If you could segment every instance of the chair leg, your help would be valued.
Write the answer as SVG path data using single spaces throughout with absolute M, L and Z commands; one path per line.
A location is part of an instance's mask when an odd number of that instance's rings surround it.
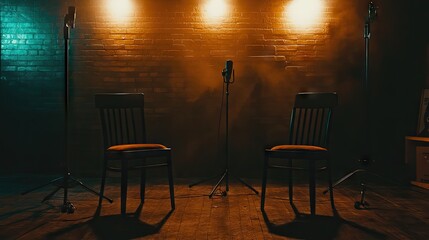
M 268 165 L 269 157 L 265 154 L 264 164 L 263 169 L 262 183 L 261 192 L 261 197 L 260 210 L 263 211 L 264 211 L 265 199 L 266 189 L 267 177 Z
M 99 196 L 99 200 L 98 207 L 101 208 L 103 198 L 104 194 L 105 183 L 106 179 L 107 171 L 107 161 L 108 160 L 104 159 L 103 164 L 102 176 Z
M 128 176 L 128 164 L 127 160 L 123 160 L 122 162 L 121 171 L 121 215 L 124 216 L 126 215 L 126 208 L 127 194 Z
M 171 209 L 174 210 L 175 208 L 174 188 L 173 174 L 172 171 L 171 154 L 170 152 L 169 155 L 167 157 L 168 171 L 168 175 L 169 185 L 170 195 Z
M 293 204 L 293 172 L 292 168 L 293 166 L 293 161 L 291 158 L 289 161 L 289 169 L 290 167 L 289 172 L 288 186 L 289 200 L 290 204 L 294 205 Z
M 141 169 L 140 184 L 140 195 L 141 203 L 144 203 L 145 199 L 145 194 L 146 178 L 146 169 L 144 168 Z M 142 165 L 146 164 L 145 163 L 145 159 L 141 160 L 143 161 Z
M 327 166 L 328 182 L 330 195 L 331 207 L 335 215 L 337 214 L 337 212 L 334 201 L 333 187 L 332 184 L 332 173 L 330 164 L 330 160 L 328 158 L 327 162 Z
M 310 203 L 311 215 L 315 215 L 316 210 L 316 206 L 315 201 L 316 201 L 315 197 L 315 163 L 314 161 L 310 161 L 309 164 L 309 185 Z
M 144 203 L 145 199 L 145 193 L 146 177 L 146 170 L 147 169 L 143 168 L 141 170 L 140 192 L 140 195 L 141 203 Z

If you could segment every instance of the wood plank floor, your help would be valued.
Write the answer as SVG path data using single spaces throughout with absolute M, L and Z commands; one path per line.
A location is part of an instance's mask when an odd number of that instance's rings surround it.
M 48 186 L 26 195 L 19 195 L 22 191 L 47 181 L 47 177 L 32 177 L 14 176 L 15 177 L 0 177 L 0 239 L 429 239 L 429 191 L 415 187 L 381 186 L 374 186 L 367 192 L 367 201 L 372 205 L 368 209 L 358 210 L 353 207 L 355 201 L 359 199 L 359 187 L 354 184 L 342 185 L 335 190 L 335 204 L 342 219 L 333 218 L 328 197 L 322 194 L 323 187 L 317 189 L 317 217 L 311 218 L 306 215 L 309 211 L 307 189 L 306 185 L 297 185 L 295 193 L 295 203 L 303 216 L 296 218 L 287 198 L 287 189 L 280 184 L 268 184 L 265 214 L 259 210 L 260 197 L 238 182 L 233 182 L 227 197 L 216 195 L 210 200 L 208 197 L 212 184 L 202 184 L 189 189 L 190 180 L 178 179 L 175 186 L 176 210 L 171 212 L 167 185 L 162 181 L 153 182 L 147 187 L 146 200 L 140 213 L 134 214 L 139 205 L 139 185 L 131 182 L 129 189 L 128 214 L 125 218 L 120 217 L 119 185 L 117 179 L 109 179 L 107 183 L 106 194 L 115 201 L 111 204 L 104 200 L 101 217 L 93 218 L 98 201 L 97 197 L 78 186 L 70 189 L 69 199 L 77 208 L 74 214 L 65 214 L 60 212 L 63 190 L 59 191 L 52 199 L 44 203 L 39 202 L 56 187 Z M 84 179 L 88 185 L 98 189 L 98 179 Z M 260 180 L 249 181 L 256 189 L 260 191 Z

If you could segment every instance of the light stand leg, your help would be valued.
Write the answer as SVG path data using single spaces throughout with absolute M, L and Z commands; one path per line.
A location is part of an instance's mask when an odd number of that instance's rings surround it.
M 354 175 L 359 172 L 364 172 L 368 170 L 365 169 L 357 169 L 349 173 L 340 179 L 332 185 L 332 189 L 336 187 L 338 185 L 345 181 Z M 323 194 L 325 194 L 329 191 L 331 191 L 331 189 L 329 188 L 324 191 L 323 190 Z
M 26 194 L 42 188 L 49 185 L 53 184 L 63 179 L 63 177 L 59 177 L 59 178 L 54 179 L 49 182 L 36 187 L 32 188 L 21 193 L 21 195 L 25 195 Z
M 100 194 L 100 193 L 90 188 L 84 184 L 79 180 L 72 177 L 70 177 L 71 181 L 72 181 L 76 183 L 89 192 L 90 192 L 97 196 L 100 196 Z M 105 199 L 111 203 L 113 202 L 113 200 L 103 195 L 104 196 L 101 196 L 101 197 Z
M 225 172 L 223 173 L 221 177 L 215 185 L 209 194 L 209 198 L 212 198 L 215 192 L 220 185 L 224 179 L 227 179 L 228 171 L 229 170 L 225 170 Z M 229 191 L 224 191 L 223 193 L 222 191 L 222 196 L 227 196 L 227 192 Z
M 189 188 L 193 188 L 192 187 L 200 184 L 211 180 L 219 177 L 223 175 L 223 174 L 219 175 L 218 175 L 210 177 L 206 179 L 200 180 L 191 184 L 188 185 Z
M 251 190 L 256 194 L 258 195 L 260 193 L 250 185 L 240 178 L 236 177 L 233 177 L 236 179 L 240 182 L 245 186 Z
M 61 187 L 57 187 L 57 188 L 46 196 L 45 197 L 41 202 L 43 203 L 44 202 L 48 200 L 54 195 L 61 189 Z

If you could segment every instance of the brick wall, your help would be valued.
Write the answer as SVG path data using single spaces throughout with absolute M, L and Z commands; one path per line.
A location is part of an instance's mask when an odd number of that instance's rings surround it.
M 289 115 L 293 98 L 298 91 L 338 91 L 342 103 L 337 116 L 344 121 L 360 121 L 359 111 L 354 110 L 359 104 L 363 43 L 360 23 L 365 14 L 366 5 L 356 1 L 326 1 L 323 21 L 308 32 L 298 32 L 284 19 L 283 10 L 287 1 L 274 0 L 232 1 L 230 11 L 224 22 L 213 25 L 206 23 L 201 13 L 204 9 L 203 1 L 135 1 L 132 13 L 126 22 L 115 22 L 105 7 L 105 1 L 5 0 L 1 6 L 1 71 L 1 106 L 6 113 L 2 125 L 5 135 L 2 139 L 2 149 L 10 161 L 9 168 L 15 171 L 23 166 L 28 171 L 53 171 L 59 167 L 63 149 L 62 139 L 63 133 L 64 46 L 62 32 L 63 18 L 69 4 L 77 7 L 76 29 L 72 29 L 70 55 L 70 157 L 72 170 L 78 174 L 97 175 L 101 164 L 101 134 L 92 96 L 99 92 L 144 92 L 147 104 L 147 121 L 150 139 L 173 147 L 176 176 L 203 176 L 217 173 L 223 166 L 224 117 L 221 121 L 220 139 L 218 139 L 218 126 L 223 86 L 221 72 L 227 58 L 234 61 L 236 82 L 230 87 L 230 143 L 232 169 L 243 175 L 257 176 L 262 162 L 262 151 L 265 146 L 281 142 L 286 139 Z M 343 140 L 336 143 L 342 150 L 336 155 L 349 157 L 359 151 L 359 130 L 340 123 L 336 135 L 341 135 Z M 339 134 L 347 128 L 348 135 Z
M 60 37 L 58 8 L 46 2 L 39 5 L 34 1 L 1 1 L 1 79 L 0 84 L 2 117 L 1 118 L 1 151 L 3 152 L 2 161 L 5 165 L 4 172 L 30 170 L 40 171 L 41 169 L 50 170 L 58 168 L 58 159 L 62 156 L 63 146 L 57 141 L 62 139 L 63 132 L 61 130 L 63 120 L 61 115 L 62 103 L 62 93 L 63 59 L 62 42 Z

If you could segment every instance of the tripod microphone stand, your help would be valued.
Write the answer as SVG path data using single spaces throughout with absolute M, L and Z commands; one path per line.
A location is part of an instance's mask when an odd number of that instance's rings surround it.
M 70 29 L 75 27 L 76 11 L 75 7 L 70 6 L 67 13 L 64 18 L 64 30 L 65 52 L 64 51 L 65 59 L 65 69 L 64 78 L 65 82 L 64 103 L 64 131 L 65 157 L 64 176 L 54 179 L 49 182 L 39 186 L 33 188 L 21 193 L 23 195 L 34 191 L 49 185 L 55 185 L 58 186 L 41 201 L 44 202 L 53 197 L 62 187 L 64 189 L 64 193 L 63 204 L 61 208 L 61 212 L 74 213 L 75 207 L 68 199 L 68 189 L 76 184 L 79 185 L 88 191 L 100 197 L 100 194 L 94 190 L 85 185 L 80 181 L 72 177 L 69 169 L 68 148 L 68 144 L 69 126 L 68 121 L 69 99 L 69 57 Z M 114 201 L 104 196 L 102 197 L 112 203 Z
M 369 155 L 370 149 L 369 145 L 370 143 L 369 139 L 370 135 L 370 112 L 369 108 L 371 95 L 369 85 L 369 51 L 370 29 L 371 22 L 374 21 L 377 14 L 377 8 L 371 0 L 368 5 L 368 15 L 365 21 L 364 29 L 365 51 L 364 78 L 364 82 L 363 86 L 364 90 L 364 119 L 365 137 L 367 140 L 365 144 L 365 153 L 359 161 L 361 165 L 361 167 L 347 174 L 332 185 L 332 188 L 340 184 L 356 174 L 362 172 L 381 178 L 383 178 L 379 175 L 369 171 L 368 169 L 371 162 Z M 366 183 L 363 181 L 361 181 L 360 201 L 356 201 L 354 205 L 355 208 L 358 209 L 364 208 L 369 206 L 369 204 L 365 199 L 367 187 Z M 323 192 L 325 194 L 332 189 L 328 189 Z
M 227 60 L 225 68 L 222 72 L 223 82 L 225 85 L 225 99 L 226 97 L 225 106 L 225 148 L 225 169 L 221 175 L 219 179 L 209 194 L 209 198 L 212 198 L 216 191 L 220 186 L 220 184 L 225 180 L 225 191 L 222 191 L 222 196 L 227 196 L 229 189 L 229 181 L 230 177 L 229 164 L 229 130 L 228 125 L 229 118 L 228 120 L 229 114 L 229 85 L 234 83 L 235 79 L 233 67 L 233 60 Z M 251 190 L 256 194 L 259 194 L 257 190 L 241 179 L 237 177 L 233 177 Z M 194 186 L 212 179 L 218 177 L 216 176 L 206 179 L 205 179 L 189 185 L 190 188 Z M 231 79 L 232 76 L 232 81 Z

